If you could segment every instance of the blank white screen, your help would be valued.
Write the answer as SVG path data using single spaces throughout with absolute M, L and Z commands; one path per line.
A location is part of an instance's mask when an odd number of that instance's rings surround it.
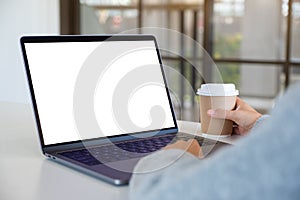
M 78 133 L 74 120 L 73 111 L 73 93 L 77 77 L 83 65 L 89 57 L 97 48 L 101 48 L 102 42 L 58 42 L 54 43 L 26 43 L 25 47 L 35 95 L 45 145 L 88 139 L 99 137 L 99 133 L 92 132 L 88 133 Z M 122 77 L 133 70 L 146 65 L 154 65 L 159 67 L 159 61 L 156 50 L 154 41 L 110 41 L 111 51 L 106 52 L 112 54 L 121 45 L 125 45 L 133 48 L 134 50 L 138 43 L 146 48 L 130 52 L 125 55 L 116 55 L 117 59 L 111 62 L 109 66 L 104 66 L 101 78 L 99 78 L 94 97 L 95 102 L 94 107 L 95 115 L 98 123 L 105 136 L 119 135 L 121 134 L 174 127 L 174 123 L 166 91 L 165 89 L 156 85 L 146 85 L 134 92 L 128 102 L 128 113 L 133 123 L 140 128 L 132 130 L 120 128 L 112 113 L 112 101 L 114 89 Z M 159 105 L 165 112 L 165 118 L 163 127 L 152 127 L 145 129 L 151 122 L 149 115 L 149 111 L 151 107 Z M 159 76 L 163 85 L 163 78 L 159 68 L 157 70 L 157 76 Z M 102 59 L 104 55 L 98 57 Z

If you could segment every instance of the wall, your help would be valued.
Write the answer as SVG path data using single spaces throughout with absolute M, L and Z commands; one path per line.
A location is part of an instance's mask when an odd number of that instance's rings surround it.
M 59 34 L 59 0 L 0 0 L 0 55 L 0 101 L 4 101 L 26 103 L 30 102 L 28 94 L 27 83 L 25 78 L 23 60 L 20 49 L 19 40 L 20 36 L 24 35 L 51 34 Z

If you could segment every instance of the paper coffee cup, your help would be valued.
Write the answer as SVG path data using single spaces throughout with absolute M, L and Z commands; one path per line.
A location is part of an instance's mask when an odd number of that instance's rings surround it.
M 212 118 L 206 114 L 209 109 L 214 109 L 233 110 L 235 106 L 236 102 L 236 96 L 240 93 L 236 89 L 234 84 L 202 84 L 200 89 L 199 87 L 197 93 L 200 97 L 200 113 L 201 129 L 202 133 L 210 134 L 212 135 L 229 136 L 232 134 L 233 124 L 232 120 L 218 119 Z

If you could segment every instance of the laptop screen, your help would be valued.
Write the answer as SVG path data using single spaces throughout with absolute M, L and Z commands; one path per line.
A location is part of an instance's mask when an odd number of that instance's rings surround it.
M 24 49 L 28 64 L 34 96 L 44 143 L 48 145 L 111 136 L 117 136 L 154 130 L 174 128 L 176 124 L 168 92 L 166 88 L 159 56 L 154 39 L 124 41 L 120 40 L 102 41 L 67 41 L 63 40 L 47 41 L 36 41 L 24 42 Z

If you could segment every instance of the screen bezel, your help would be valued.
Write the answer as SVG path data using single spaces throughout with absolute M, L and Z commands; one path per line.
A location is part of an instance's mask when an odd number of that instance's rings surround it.
M 46 148 L 50 147 L 50 148 L 62 146 L 71 147 L 74 143 L 76 147 L 77 146 L 84 143 L 93 145 L 95 143 L 99 143 L 116 142 L 128 140 L 135 138 L 134 135 L 139 134 L 143 134 L 142 137 L 146 137 L 151 135 L 155 132 L 159 132 L 155 135 L 160 135 L 174 133 L 178 133 L 178 127 L 173 106 L 171 99 L 169 90 L 166 79 L 165 73 L 163 67 L 162 61 L 157 42 L 155 36 L 151 35 L 61 35 L 59 36 L 24 36 L 20 39 L 26 74 L 30 92 L 31 99 L 37 126 L 41 146 L 44 152 Z M 160 63 L 161 69 L 169 103 L 172 115 L 173 120 L 175 127 L 166 128 L 159 130 L 152 130 L 139 132 L 128 134 L 124 134 L 105 137 L 80 140 L 59 143 L 53 144 L 45 144 L 40 120 L 31 77 L 30 69 L 27 57 L 25 45 L 27 43 L 44 43 L 67 42 L 102 42 L 105 41 L 154 41 L 158 58 Z

